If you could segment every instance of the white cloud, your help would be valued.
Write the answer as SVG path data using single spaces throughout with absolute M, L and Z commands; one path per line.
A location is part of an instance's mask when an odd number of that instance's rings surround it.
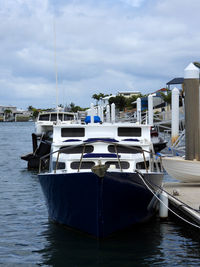
M 142 5 L 141 4 L 145 1 L 143 0 L 121 0 L 121 2 L 123 2 L 134 7 L 138 7 Z
M 90 104 L 91 97 L 96 91 L 106 93 L 115 93 L 119 90 L 131 89 L 139 90 L 143 93 L 150 92 L 165 86 L 166 82 L 177 76 L 182 76 L 186 65 L 195 60 L 199 60 L 200 54 L 199 50 L 200 42 L 199 31 L 197 21 L 200 2 L 196 0 L 187 1 L 183 0 L 151 0 L 147 1 L 141 0 L 96 1 L 92 0 L 82 1 L 59 1 L 55 3 L 51 0 L 31 0 L 27 1 L 17 0 L 0 1 L 0 53 L 1 57 L 0 66 L 0 90 L 1 102 L 17 105 L 27 107 L 26 102 L 31 105 L 44 106 L 52 105 L 54 101 L 55 89 L 54 42 L 53 22 L 55 16 L 56 28 L 58 78 L 60 90 L 67 100 L 62 102 L 74 102 L 78 105 L 86 106 Z

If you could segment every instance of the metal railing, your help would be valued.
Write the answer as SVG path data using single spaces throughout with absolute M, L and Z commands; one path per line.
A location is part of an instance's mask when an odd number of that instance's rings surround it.
M 85 152 L 85 148 L 87 144 L 91 144 L 99 142 L 106 143 L 110 144 L 114 146 L 117 159 L 121 173 L 123 171 L 118 149 L 117 150 L 118 145 L 114 142 L 106 141 L 96 139 L 98 140 L 93 141 L 85 142 L 81 144 L 71 146 L 63 147 L 40 158 L 39 170 L 39 174 L 41 172 L 42 168 L 42 161 L 54 154 L 58 153 L 55 166 L 54 173 L 56 173 L 58 166 L 59 161 L 59 157 L 61 153 L 64 153 L 78 147 L 83 146 L 83 149 L 80 157 L 80 161 L 79 166 L 77 172 L 80 172 L 81 166 L 83 161 L 83 157 Z M 159 153 L 155 154 L 153 147 L 153 143 L 150 151 L 137 147 L 128 145 L 120 144 L 120 147 L 125 147 L 130 149 L 131 150 L 138 151 L 138 153 L 142 153 L 143 157 L 144 166 L 147 174 L 150 168 L 150 171 L 154 171 L 156 168 L 156 171 L 163 171 L 162 162 L 162 157 Z M 148 165 L 148 161 L 146 158 L 145 153 L 149 153 L 149 167 Z

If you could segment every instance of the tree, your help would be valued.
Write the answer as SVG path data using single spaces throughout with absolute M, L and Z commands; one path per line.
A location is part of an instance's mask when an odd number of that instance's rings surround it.
M 133 108 L 134 104 L 133 106 L 133 101 L 134 103 L 137 99 L 138 98 L 140 97 L 141 99 L 142 95 L 140 94 L 138 95 L 134 95 L 128 98 L 127 97 L 126 103 L 126 107 L 129 108 Z
M 167 95 L 166 95 L 162 92 L 160 93 L 163 100 L 167 103 L 171 105 L 171 95 L 172 95 L 171 91 L 167 91 Z
M 8 109 L 7 109 L 5 110 L 4 111 L 5 117 L 6 119 L 10 118 L 11 114 L 12 114 L 12 110 Z
M 28 111 L 33 111 L 34 107 L 33 109 L 33 106 L 29 105 L 31 106 L 28 106 L 27 110 L 28 108 Z
M 35 108 L 32 109 L 33 113 L 33 118 L 37 118 L 39 113 L 39 110 Z
M 76 113 L 78 111 L 83 111 L 86 109 L 79 107 L 81 106 L 77 106 L 72 102 L 67 106 L 66 105 L 65 110 L 68 111 L 75 112 Z
M 98 105 L 98 101 L 100 100 L 100 96 L 96 94 L 93 94 L 92 98 L 96 100 L 96 105 Z
M 121 95 L 117 95 L 116 97 L 111 97 L 109 100 L 109 102 L 110 106 L 113 102 L 115 104 L 117 109 L 119 109 L 119 111 L 123 111 L 125 109 L 127 101 L 125 97 Z
M 100 93 L 98 94 L 93 94 L 92 98 L 96 100 L 96 105 L 98 105 L 99 100 L 109 95 L 107 94 Z

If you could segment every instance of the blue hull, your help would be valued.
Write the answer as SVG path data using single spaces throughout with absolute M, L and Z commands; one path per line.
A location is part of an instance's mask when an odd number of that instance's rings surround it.
M 105 237 L 112 233 L 130 226 L 134 224 L 148 220 L 154 213 L 153 208 L 148 208 L 153 196 L 151 192 L 146 187 L 136 173 L 119 173 L 107 172 L 104 178 L 100 178 L 92 172 L 87 173 L 53 174 L 40 174 L 39 179 L 47 202 L 49 217 L 56 222 L 78 229 L 97 237 Z

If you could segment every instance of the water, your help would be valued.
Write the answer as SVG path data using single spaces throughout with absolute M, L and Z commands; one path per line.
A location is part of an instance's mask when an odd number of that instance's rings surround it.
M 118 234 L 100 242 L 83 234 L 75 232 L 49 222 L 45 203 L 38 179 L 37 174 L 26 170 L 26 162 L 21 160 L 20 156 L 32 150 L 31 134 L 34 130 L 34 123 L 0 123 L 0 265 L 5 266 L 116 266 L 199 266 L 200 248 L 200 233 L 190 229 L 170 218 L 166 221 L 160 221 L 158 218 L 147 224 L 138 226 L 133 228 L 128 231 Z

